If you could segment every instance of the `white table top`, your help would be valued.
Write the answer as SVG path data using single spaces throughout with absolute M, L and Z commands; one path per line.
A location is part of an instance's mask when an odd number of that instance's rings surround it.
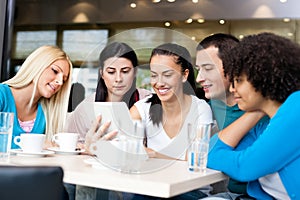
M 180 194 L 220 181 L 225 180 L 227 176 L 218 171 L 207 169 L 205 173 L 192 172 L 188 171 L 186 162 L 182 161 L 174 161 L 159 159 L 150 159 L 147 161 L 150 165 L 159 163 L 162 166 L 160 170 L 148 173 L 136 174 L 128 174 L 115 171 L 105 167 L 99 168 L 94 168 L 90 165 L 84 162 L 85 160 L 93 158 L 92 156 L 84 155 L 55 155 L 57 154 L 39 158 L 23 156 L 11 156 L 9 165 L 34 165 L 61 166 L 64 171 L 64 182 L 74 184 L 88 186 L 98 188 L 127 192 L 147 195 L 168 198 Z

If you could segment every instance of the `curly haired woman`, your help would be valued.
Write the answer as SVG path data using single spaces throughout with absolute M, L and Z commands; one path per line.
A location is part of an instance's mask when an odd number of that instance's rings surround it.
M 247 36 L 231 51 L 224 63 L 225 73 L 230 79 L 232 83 L 231 90 L 240 109 L 250 112 L 262 112 L 270 117 L 270 122 L 268 126 L 256 139 L 253 143 L 249 143 L 248 148 L 235 152 L 235 148 L 244 135 L 240 132 L 230 132 L 231 125 L 227 130 L 220 133 L 218 140 L 209 153 L 208 163 L 208 167 L 222 171 L 237 180 L 248 182 L 247 193 L 256 199 L 300 199 L 300 175 L 299 171 L 300 163 L 300 134 L 297 134 L 300 129 L 299 117 L 300 103 L 300 46 L 286 38 L 270 33 L 262 33 L 260 34 Z

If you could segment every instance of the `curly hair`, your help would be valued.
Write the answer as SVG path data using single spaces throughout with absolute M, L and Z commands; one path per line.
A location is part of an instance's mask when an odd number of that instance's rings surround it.
M 300 82 L 300 46 L 288 39 L 271 33 L 262 33 L 255 35 L 250 35 L 246 37 L 234 48 L 226 55 L 223 61 L 224 69 L 224 74 L 229 77 L 230 81 L 233 83 L 234 78 L 242 75 L 246 75 L 247 79 L 252 85 L 256 91 L 261 93 L 263 97 L 282 103 L 286 100 L 289 95 L 295 91 L 299 90 Z

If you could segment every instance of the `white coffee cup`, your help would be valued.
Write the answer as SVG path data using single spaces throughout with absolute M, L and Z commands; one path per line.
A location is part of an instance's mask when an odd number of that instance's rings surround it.
M 59 150 L 64 151 L 75 151 L 76 149 L 77 143 L 79 138 L 79 134 L 77 133 L 57 133 L 52 137 L 52 141 L 59 145 Z
M 14 143 L 19 146 L 20 146 L 23 152 L 37 153 L 42 152 L 45 139 L 45 135 L 43 134 L 26 133 L 22 133 L 20 136 L 16 136 L 14 139 Z

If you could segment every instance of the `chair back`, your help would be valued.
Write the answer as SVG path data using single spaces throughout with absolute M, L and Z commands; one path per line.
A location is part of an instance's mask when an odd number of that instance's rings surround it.
M 18 200 L 22 199 L 27 200 L 69 200 L 68 195 L 63 184 L 63 171 L 61 167 L 51 166 L 0 166 L 0 200 Z

